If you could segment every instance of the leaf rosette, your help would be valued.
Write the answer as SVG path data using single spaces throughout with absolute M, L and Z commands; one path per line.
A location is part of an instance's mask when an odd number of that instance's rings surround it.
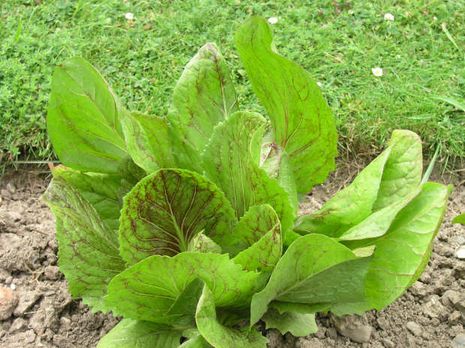
M 334 118 L 316 83 L 304 69 L 275 51 L 270 28 L 264 19 L 253 16 L 238 29 L 235 38 L 238 53 L 256 95 L 266 111 L 266 115 L 240 109 L 227 64 L 214 44 L 204 45 L 186 66 L 175 88 L 168 114 L 153 116 L 125 109 L 97 70 L 82 58 L 74 58 L 57 67 L 54 73 L 47 120 L 48 132 L 56 153 L 63 165 L 53 169 L 53 179 L 44 197 L 56 218 L 56 231 L 59 248 L 59 265 L 67 280 L 72 297 L 80 298 L 95 311 L 111 312 L 124 318 L 100 342 L 98 347 L 266 347 L 266 340 L 255 327 L 262 320 L 266 326 L 301 337 L 316 331 L 315 314 L 321 311 L 342 315 L 382 309 L 391 303 L 419 278 L 426 265 L 445 211 L 450 187 L 428 181 L 423 174 L 421 141 L 415 133 L 403 130 L 394 131 L 386 149 L 319 210 L 298 217 L 298 206 L 313 187 L 323 182 L 335 166 L 337 135 Z

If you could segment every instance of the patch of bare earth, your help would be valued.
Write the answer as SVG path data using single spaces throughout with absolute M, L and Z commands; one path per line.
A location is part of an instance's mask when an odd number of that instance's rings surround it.
M 72 300 L 68 292 L 66 282 L 57 267 L 57 246 L 54 235 L 54 221 L 48 209 L 40 198 L 48 183 L 47 178 L 30 173 L 8 173 L 0 181 L 0 272 L 0 297 L 0 347 L 10 348 L 21 347 L 93 347 L 106 332 L 118 322 L 110 315 L 94 314 L 79 301 Z M 362 317 L 353 317 L 345 321 L 325 315 L 318 315 L 319 332 L 306 338 L 295 338 L 288 334 L 283 336 L 272 330 L 267 332 L 270 347 L 306 347 L 310 348 L 337 347 L 465 347 L 465 261 L 456 257 L 455 252 L 459 246 L 465 244 L 465 227 L 451 224 L 452 217 L 465 210 L 465 187 L 462 183 L 451 196 L 447 216 L 435 243 L 432 258 L 425 272 L 417 283 L 396 302 L 381 312 L 371 312 Z M 339 189 L 352 180 L 346 169 L 333 175 L 327 184 L 316 188 L 303 205 L 303 209 L 309 211 L 316 209 Z
M 18 299 L 18 303 L 10 317 L 0 322 L 0 348 L 46 347 L 75 348 L 95 346 L 98 341 L 117 321 L 110 315 L 94 314 L 79 301 L 72 300 L 67 289 L 67 284 L 57 266 L 57 244 L 55 238 L 54 220 L 48 208 L 40 198 L 48 184 L 47 178 L 31 174 L 10 173 L 1 179 L 0 194 L 0 286 L 11 290 Z

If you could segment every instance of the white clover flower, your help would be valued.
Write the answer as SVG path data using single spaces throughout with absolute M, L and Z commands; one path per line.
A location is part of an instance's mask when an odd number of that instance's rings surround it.
M 268 23 L 272 25 L 277 24 L 278 22 L 278 17 L 269 17 L 268 19 Z
M 394 21 L 395 19 L 394 15 L 390 13 L 386 13 L 384 16 L 384 20 L 387 21 Z
M 383 76 L 383 69 L 379 67 L 376 67 L 371 69 L 374 76 L 379 77 Z
M 135 18 L 133 13 L 129 12 L 126 12 L 124 16 L 126 20 L 131 21 L 135 20 L 133 19 Z

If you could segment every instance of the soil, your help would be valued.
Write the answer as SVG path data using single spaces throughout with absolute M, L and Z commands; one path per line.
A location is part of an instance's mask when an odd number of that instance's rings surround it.
M 49 181 L 47 176 L 30 173 L 9 172 L 0 179 L 0 288 L 8 288 L 19 301 L 10 317 L 0 322 L 0 348 L 31 347 L 94 347 L 100 338 L 119 321 L 110 315 L 94 314 L 79 301 L 71 299 L 63 276 L 57 268 L 57 245 L 54 235 L 54 221 L 47 207 L 40 198 Z M 303 348 L 348 347 L 450 347 L 454 338 L 465 333 L 465 308 L 453 303 L 453 295 L 465 295 L 465 261 L 455 257 L 455 250 L 465 243 L 465 227 L 451 223 L 451 218 L 465 210 L 465 186 L 462 178 L 453 177 L 452 182 L 456 184 L 462 181 L 452 194 L 446 219 L 436 240 L 432 257 L 426 270 L 419 281 L 396 302 L 381 312 L 371 312 L 360 318 L 350 318 L 349 322 L 358 322 L 372 335 L 367 343 L 357 343 L 339 333 L 334 326 L 334 319 L 324 315 L 318 315 L 319 332 L 304 338 L 295 338 L 288 334 L 283 336 L 272 330 L 267 332 L 270 347 L 299 347 Z M 316 209 L 334 193 L 350 181 L 355 171 L 352 166 L 352 171 L 343 170 L 334 174 L 326 185 L 315 188 L 303 206 L 304 211 Z M 443 178 L 436 181 L 447 181 Z

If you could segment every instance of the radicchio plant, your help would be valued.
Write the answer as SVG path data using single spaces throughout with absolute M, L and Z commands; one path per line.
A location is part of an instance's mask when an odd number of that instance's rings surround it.
M 98 343 L 100 348 L 142 347 L 265 347 L 267 341 L 255 327 L 261 319 L 268 327 L 302 337 L 316 331 L 315 313 L 322 311 L 343 315 L 384 308 L 395 300 L 420 276 L 430 256 L 433 241 L 445 212 L 449 188 L 443 185 L 422 180 L 422 148 L 419 136 L 409 131 L 395 130 L 386 149 L 357 176 L 352 183 L 326 202 L 321 209 L 308 215 L 298 216 L 299 203 L 314 186 L 323 182 L 335 167 L 337 136 L 334 118 L 318 86 L 304 69 L 278 54 L 273 47 L 270 28 L 264 19 L 253 17 L 240 27 L 235 37 L 238 52 L 254 91 L 267 115 L 241 110 L 226 63 L 214 44 L 204 45 L 186 67 L 174 91 L 169 112 L 164 116 L 147 115 L 124 108 L 100 74 L 85 60 L 75 57 L 57 68 L 54 74 L 47 123 L 50 138 L 62 165 L 53 170 L 53 179 L 44 197 L 56 217 L 60 269 L 65 274 L 72 296 L 80 298 L 95 311 L 110 312 L 124 319 Z

